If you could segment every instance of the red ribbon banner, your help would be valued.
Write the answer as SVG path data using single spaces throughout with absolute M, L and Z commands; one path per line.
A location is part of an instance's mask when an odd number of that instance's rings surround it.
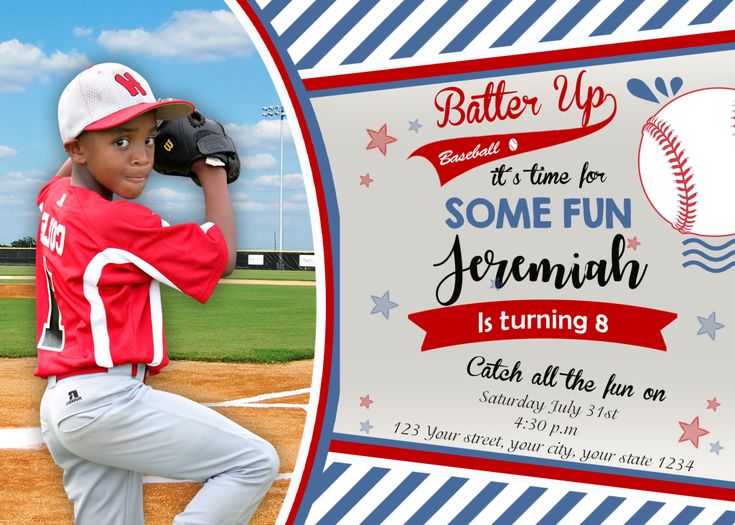
M 476 342 L 518 339 L 568 339 L 591 340 L 631 345 L 665 351 L 667 347 L 660 331 L 678 317 L 676 313 L 629 305 L 588 301 L 566 300 L 513 300 L 460 305 L 410 313 L 408 318 L 426 332 L 421 351 Z
M 616 113 L 616 104 L 610 116 L 601 122 L 593 125 L 559 130 L 550 130 L 455 138 L 433 142 L 416 149 L 408 158 L 418 156 L 426 158 L 433 166 L 437 172 L 441 186 L 472 168 L 507 157 L 553 146 L 578 139 L 596 132 L 603 128 L 611 122 Z

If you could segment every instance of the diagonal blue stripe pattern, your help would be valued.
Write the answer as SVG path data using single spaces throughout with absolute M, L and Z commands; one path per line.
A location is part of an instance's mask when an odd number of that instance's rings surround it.
M 288 27 L 280 37 L 280 43 L 284 48 L 288 48 L 292 44 L 334 3 L 330 0 L 317 0 L 304 11 L 292 25 Z
M 429 475 L 425 473 L 412 472 L 406 478 L 363 520 L 362 525 L 372 525 L 378 523 L 382 523 Z
M 423 525 L 451 498 L 466 482 L 467 478 L 452 477 L 444 483 L 444 484 L 433 496 L 406 521 L 405 525 Z
M 718 518 L 712 525 L 731 525 L 735 524 L 735 511 L 726 511 L 723 515 Z
M 510 4 L 511 0 L 493 0 L 484 8 L 480 11 L 477 15 L 440 53 L 444 53 L 461 51 L 484 29 Z
M 530 487 L 501 515 L 497 519 L 492 525 L 511 525 L 517 522 L 518 518 L 548 489 L 540 487 Z
M 350 30 L 360 21 L 375 4 L 373 0 L 361 0 L 329 31 L 295 66 L 299 69 L 309 69 L 318 63 L 345 35 Z
M 336 523 L 360 501 L 386 474 L 390 470 L 385 468 L 373 467 L 328 511 L 316 525 L 331 525 Z
M 487 507 L 490 503 L 507 485 L 506 483 L 496 482 L 490 482 L 487 486 L 480 491 L 464 508 L 453 518 L 449 525 L 463 525 L 471 522 L 481 511 Z
M 389 16 L 379 24 L 367 38 L 341 63 L 343 64 L 351 64 L 363 62 L 410 14 L 420 5 L 421 0 L 404 0 L 401 4 L 397 6 Z
M 671 521 L 669 525 L 687 525 L 693 521 L 704 509 L 701 507 L 687 506 Z
M 662 502 L 648 501 L 627 521 L 625 525 L 644 525 L 665 505 Z
M 500 47 L 509 46 L 515 43 L 528 29 L 532 25 L 554 4 L 554 0 L 537 0 L 489 47 Z
M 334 462 L 330 465 L 321 475 L 315 478 L 316 480 L 314 484 L 315 490 L 315 497 L 319 496 L 331 486 L 350 466 L 349 464 L 339 463 Z
M 641 31 L 661 28 L 686 4 L 687 0 L 670 0 L 665 4 L 641 27 Z
M 537 525 L 555 525 L 568 514 L 570 510 L 574 507 L 583 499 L 586 494 L 578 492 L 570 491 L 539 521 Z
M 600 525 L 610 516 L 624 500 L 625 498 L 609 496 L 580 524 L 583 525 Z
M 435 14 L 431 16 L 417 32 L 390 58 L 404 58 L 413 56 L 430 38 L 436 34 L 439 30 L 468 0 L 448 0 Z
M 271 0 L 262 10 L 262 16 L 264 20 L 271 21 L 287 6 L 290 0 Z
M 711 22 L 720 15 L 725 8 L 729 6 L 732 0 L 712 0 L 694 19 L 690 24 L 691 25 L 706 24 Z
M 612 34 L 624 21 L 628 19 L 633 12 L 642 4 L 644 0 L 624 0 L 618 8 L 617 8 L 592 32 L 590 36 L 599 36 Z
M 563 39 L 601 0 L 581 0 L 541 39 L 541 42 L 556 41 Z

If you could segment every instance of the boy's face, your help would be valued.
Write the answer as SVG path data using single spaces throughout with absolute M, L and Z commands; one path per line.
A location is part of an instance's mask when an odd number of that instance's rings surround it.
M 114 194 L 127 199 L 134 199 L 142 193 L 153 166 L 156 130 L 155 112 L 151 111 L 143 114 L 114 128 L 83 133 L 78 139 L 78 146 L 71 159 L 84 166 L 94 180 L 87 181 L 93 186 L 98 185 L 102 187 L 88 187 L 110 198 Z

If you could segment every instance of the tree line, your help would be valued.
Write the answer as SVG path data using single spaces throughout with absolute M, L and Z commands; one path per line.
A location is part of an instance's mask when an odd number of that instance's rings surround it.
M 33 237 L 29 236 L 25 236 L 21 238 L 11 242 L 10 245 L 0 244 L 0 247 L 29 248 L 36 247 L 36 241 Z

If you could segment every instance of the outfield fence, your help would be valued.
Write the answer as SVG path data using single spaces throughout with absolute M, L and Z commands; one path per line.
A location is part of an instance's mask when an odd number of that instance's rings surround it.
M 248 251 L 237 251 L 236 269 L 290 270 L 311 271 L 315 270 L 314 252 L 290 251 L 279 252 L 275 251 Z M 0 247 L 0 265 L 31 265 L 35 263 L 35 248 L 22 248 Z

